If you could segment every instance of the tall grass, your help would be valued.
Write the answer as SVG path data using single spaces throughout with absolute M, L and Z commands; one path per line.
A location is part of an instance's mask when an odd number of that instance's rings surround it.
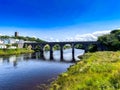
M 74 65 L 69 68 L 68 68 L 67 72 L 64 73 L 58 76 L 57 80 L 53 81 L 51 85 L 50 90 L 120 90 L 120 52 L 109 52 L 105 51 L 107 52 L 99 52 L 91 53 L 87 53 L 83 56 L 81 61 L 78 62 Z
M 0 56 L 10 55 L 19 54 L 26 53 L 30 53 L 35 52 L 33 50 L 25 49 L 0 49 Z

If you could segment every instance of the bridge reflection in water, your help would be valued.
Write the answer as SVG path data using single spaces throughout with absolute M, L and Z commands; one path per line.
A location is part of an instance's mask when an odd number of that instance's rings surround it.
M 106 49 L 104 45 L 103 46 L 100 42 L 94 41 L 79 41 L 75 42 L 49 42 L 35 43 L 24 43 L 24 47 L 27 46 L 31 46 L 34 51 L 37 46 L 41 48 L 39 48 L 40 53 L 40 57 L 43 58 L 44 58 L 44 47 L 47 45 L 51 46 L 50 47 L 50 60 L 51 60 L 55 59 L 53 57 L 53 48 L 55 45 L 59 45 L 60 47 L 60 58 L 62 62 L 64 60 L 63 55 L 63 47 L 67 44 L 71 45 L 72 51 L 72 61 L 75 61 L 75 57 L 74 53 L 75 55 L 75 50 L 74 49 L 77 44 L 81 44 L 83 48 L 81 48 L 85 50 L 85 52 L 88 52 L 88 47 L 91 45 L 96 45 L 97 47 L 97 51 L 102 51 Z

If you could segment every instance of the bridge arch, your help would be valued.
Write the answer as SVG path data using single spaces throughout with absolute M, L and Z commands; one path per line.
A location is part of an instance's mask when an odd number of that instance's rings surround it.
M 38 44 L 34 46 L 35 53 L 36 52 L 38 52 L 43 48 Z
M 33 50 L 34 50 L 34 45 L 30 44 L 24 44 L 23 48 L 25 48 L 29 49 L 29 48 Z
M 64 51 L 66 49 L 68 49 L 72 48 L 72 44 L 68 43 L 66 44 L 64 44 L 63 47 Z
M 54 44 L 52 48 L 54 49 L 52 50 L 60 50 L 61 46 L 58 44 Z
M 88 51 L 93 52 L 98 51 L 98 45 L 96 44 L 89 44 L 88 47 Z
M 72 53 L 73 55 L 72 51 L 72 47 L 73 47 L 71 43 L 65 43 L 67 44 L 63 44 L 61 52 L 62 50 L 63 54 L 62 52 L 63 56 L 63 60 L 68 61 L 70 59 L 71 61 L 72 59 Z M 69 59 L 68 58 L 69 56 Z
M 49 51 L 50 49 L 50 45 L 49 44 L 45 44 L 43 47 L 44 52 L 45 51 Z
M 49 53 L 50 49 L 50 45 L 48 44 L 44 44 L 43 47 L 43 52 L 44 58 L 45 60 L 49 60 L 50 58 L 50 51 Z
M 54 54 L 53 58 L 56 60 L 60 60 L 61 53 L 60 52 L 61 46 L 58 44 L 54 44 L 52 48 L 53 52 L 54 50 L 53 56 Z M 58 56 L 55 55 L 56 53 L 57 55 Z
M 76 44 L 74 44 L 74 48 L 77 49 L 84 49 L 84 44 L 78 43 Z
M 39 44 L 35 44 L 35 52 L 40 52 L 40 58 L 43 58 L 44 60 L 44 54 L 43 49 L 43 45 L 38 43 Z
M 74 50 L 75 56 L 74 54 L 75 60 L 77 57 L 77 60 L 79 55 L 83 55 L 85 53 L 84 46 L 82 43 L 76 43 L 78 44 L 74 44 Z

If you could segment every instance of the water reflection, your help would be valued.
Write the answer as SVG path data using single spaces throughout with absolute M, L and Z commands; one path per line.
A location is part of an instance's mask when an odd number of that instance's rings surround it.
M 29 54 L 25 54 L 18 56 L 12 55 L 14 56 L 4 57 L 0 57 L 0 63 L 12 63 L 14 67 L 17 67 L 18 63 L 24 60 L 24 61 L 28 61 L 30 59 L 42 60 L 46 60 L 49 61 L 50 57 L 50 52 L 49 51 L 45 51 L 44 54 L 44 59 L 41 59 L 40 56 L 40 52 Z M 72 55 L 71 51 L 73 51 L 71 49 L 68 49 L 64 50 L 64 60 L 67 61 L 71 61 L 72 59 Z M 79 60 L 78 57 L 78 55 L 83 55 L 84 51 L 84 50 L 75 49 L 75 59 L 78 60 Z M 54 51 L 53 56 L 54 54 L 54 60 L 52 61 L 60 61 L 60 51 Z
M 42 59 L 39 57 L 40 53 L 28 54 L 23 54 L 18 56 L 12 55 L 14 56 L 0 57 L 0 90 L 35 90 L 36 85 L 46 83 L 48 83 L 49 79 L 51 79 L 55 77 L 59 74 L 65 71 L 69 66 L 73 64 L 74 63 L 66 62 L 58 62 L 60 59 L 59 51 L 55 51 L 54 54 L 54 60 L 50 61 L 49 58 L 49 52 L 45 52 L 44 55 L 45 55 L 45 59 Z M 69 50 L 66 50 L 64 54 L 67 58 L 64 57 L 64 58 L 66 61 L 70 61 L 70 54 Z M 83 51 L 77 50 L 76 52 L 76 56 L 77 54 L 81 54 L 83 53 Z M 82 53 L 80 53 L 81 51 Z M 55 62 L 56 60 L 57 62 Z
M 68 49 L 65 49 L 63 52 L 64 61 L 72 61 L 72 48 Z M 57 50 L 53 52 L 53 55 L 54 61 L 60 61 L 60 50 Z M 84 50 L 80 49 L 75 49 L 75 59 L 78 60 L 79 60 L 78 57 L 79 55 L 83 55 L 84 54 Z M 44 51 L 44 58 L 45 60 L 49 60 L 50 58 L 50 52 L 48 51 Z M 40 53 L 39 52 L 35 54 L 34 57 L 35 58 L 37 59 L 40 58 Z

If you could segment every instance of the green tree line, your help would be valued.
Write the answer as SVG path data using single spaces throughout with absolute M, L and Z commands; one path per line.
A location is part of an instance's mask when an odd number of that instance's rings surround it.
M 13 36 L 9 36 L 5 35 L 6 36 L 0 36 L 1 39 L 10 39 L 8 38 L 18 39 L 26 41 L 32 41 L 41 42 L 45 42 L 45 41 L 38 38 L 32 37 L 25 36 L 27 37 L 21 36 L 16 36 L 18 37 Z
M 98 37 L 98 41 L 100 42 L 107 47 L 107 50 L 114 51 L 120 50 L 120 30 L 113 30 L 109 33 L 111 34 L 108 34 Z

